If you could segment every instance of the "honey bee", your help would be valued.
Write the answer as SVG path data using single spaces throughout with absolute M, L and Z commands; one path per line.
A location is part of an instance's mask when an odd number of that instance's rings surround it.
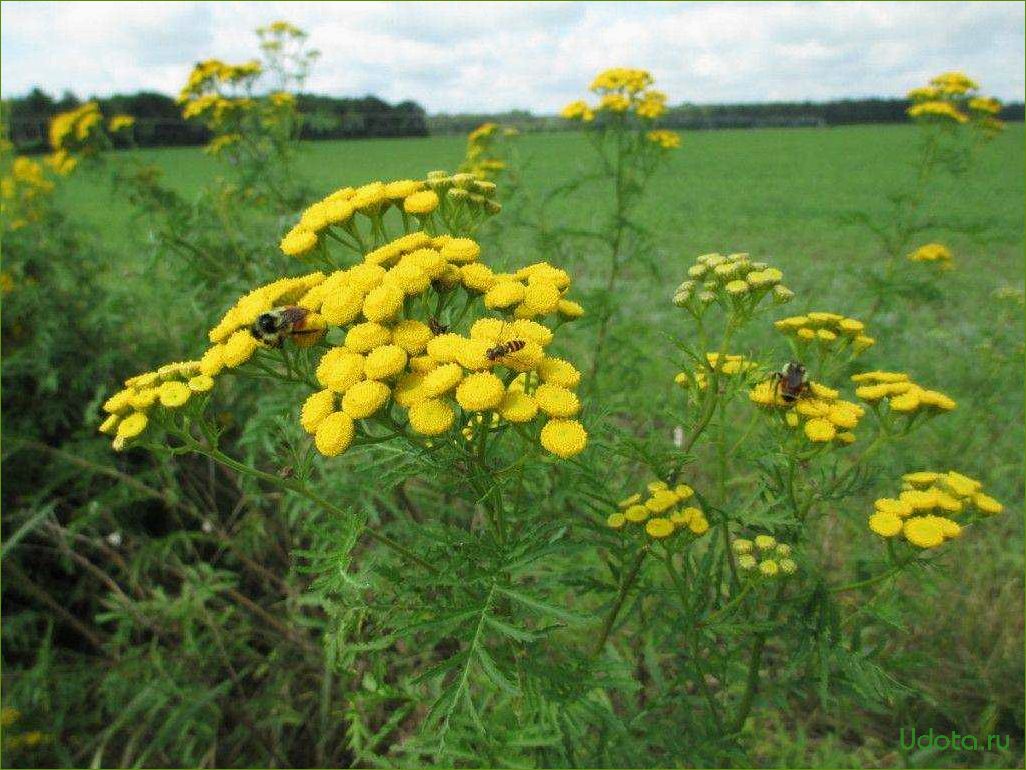
M 487 350 L 485 354 L 489 361 L 494 362 L 506 355 L 510 355 L 524 349 L 527 343 L 523 340 L 509 340 L 511 341 L 502 342 Z
M 791 405 L 811 389 L 809 382 L 805 379 L 806 369 L 801 363 L 793 361 L 788 363 L 778 372 L 773 373 L 770 379 L 785 402 Z
M 433 335 L 439 335 L 448 332 L 449 326 L 441 323 L 438 319 L 433 316 L 428 319 L 428 325 Z
M 308 336 L 325 333 L 323 328 L 304 328 L 310 314 L 308 309 L 297 306 L 288 306 L 275 308 L 260 315 L 249 328 L 251 335 L 259 341 L 271 347 L 277 348 L 282 346 L 286 338 L 295 337 L 300 345 L 311 344 L 317 338 Z

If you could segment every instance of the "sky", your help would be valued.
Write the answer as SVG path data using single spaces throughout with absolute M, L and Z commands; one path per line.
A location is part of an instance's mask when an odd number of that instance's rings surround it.
M 1024 4 L 1020 2 L 553 2 L 363 3 L 275 2 L 5 2 L 0 5 L 0 95 L 24 95 L 33 85 L 58 95 L 68 88 L 81 97 L 150 90 L 176 95 L 195 60 L 213 57 L 241 62 L 257 55 L 255 27 L 283 18 L 310 32 L 310 44 L 322 52 L 305 90 L 336 96 L 376 95 L 388 101 L 416 100 L 431 112 L 484 112 L 520 108 L 546 113 L 584 95 L 595 72 L 614 65 L 649 69 L 671 102 L 718 103 L 901 95 L 938 72 L 960 68 L 981 82 L 984 91 L 1007 101 L 1024 99 Z

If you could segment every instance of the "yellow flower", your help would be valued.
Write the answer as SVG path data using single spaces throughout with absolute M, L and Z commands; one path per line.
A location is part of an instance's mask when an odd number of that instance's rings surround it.
M 872 531 L 881 536 L 887 538 L 894 537 L 902 531 L 903 523 L 900 517 L 892 513 L 882 512 L 878 512 L 869 517 L 869 526 Z
M 408 415 L 411 429 L 421 435 L 434 436 L 446 432 L 452 425 L 455 415 L 451 407 L 443 401 L 433 398 L 429 398 L 418 402 L 410 407 Z
M 104 420 L 98 428 L 98 431 L 107 435 L 114 433 L 121 419 L 120 415 L 114 414 L 109 414 Z
M 200 393 L 210 391 L 214 386 L 214 381 L 212 377 L 204 374 L 199 374 L 189 379 L 187 384 L 190 391 Z
M 118 438 L 125 439 L 133 438 L 139 435 L 144 431 L 148 424 L 148 417 L 143 412 L 134 412 L 122 420 L 117 426 L 117 430 L 116 434 Z
M 773 536 L 762 534 L 755 537 L 754 542 L 755 547 L 763 551 L 772 549 L 777 545 L 777 541 Z
M 578 386 L 582 374 L 570 363 L 562 359 L 545 357 L 538 364 L 536 370 L 542 382 L 571 389 Z
M 875 501 L 874 506 L 877 511 L 894 515 L 900 517 L 906 517 L 912 514 L 913 508 L 911 504 L 905 500 L 889 498 L 882 498 Z
M 980 493 L 976 493 L 973 497 L 973 504 L 983 513 L 989 515 L 999 514 L 1003 511 L 1004 507 L 999 501 L 987 495 Z
M 337 347 L 331 349 L 324 354 L 316 370 L 317 381 L 326 388 L 338 393 L 344 393 L 363 378 L 365 365 L 364 357 L 345 348 Z
M 423 352 L 432 336 L 432 332 L 427 324 L 414 319 L 402 320 L 392 328 L 392 341 L 412 356 Z
M 468 411 L 482 411 L 495 408 L 501 403 L 505 395 L 505 391 L 502 380 L 490 372 L 480 372 L 469 375 L 460 382 L 456 392 L 456 399 L 462 408 Z
M 474 240 L 467 238 L 452 238 L 443 245 L 440 250 L 441 256 L 450 263 L 462 265 L 476 261 L 480 254 L 481 248 Z
M 398 200 L 403 199 L 423 189 L 424 185 L 424 181 L 406 180 L 398 180 L 385 185 L 385 195 L 391 200 Z
M 407 361 L 407 354 L 402 348 L 394 344 L 390 344 L 373 349 L 367 356 L 364 362 L 364 374 L 368 379 L 375 380 L 387 379 L 398 375 L 405 369 Z
M 308 397 L 303 405 L 300 418 L 300 424 L 306 432 L 311 434 L 315 433 L 319 423 L 335 410 L 335 399 L 333 391 L 327 389 L 315 392 Z
M 797 564 L 791 559 L 786 558 L 780 560 L 779 563 L 780 571 L 787 575 L 794 575 L 797 571 Z
M 371 416 L 383 407 L 390 395 L 390 389 L 383 383 L 373 380 L 363 380 L 353 385 L 345 391 L 342 400 L 342 405 L 344 412 L 354 419 L 363 419 Z
M 247 329 L 241 329 L 234 332 L 223 345 L 222 358 L 224 365 L 230 368 L 234 368 L 249 360 L 260 345 Z
M 463 369 L 458 363 L 450 363 L 439 366 L 426 374 L 420 388 L 427 398 L 432 399 L 445 394 L 457 386 L 463 378 Z
M 332 412 L 320 420 L 315 430 L 315 437 L 314 442 L 317 449 L 323 456 L 332 457 L 345 451 L 351 444 L 355 434 L 355 426 L 352 418 L 344 412 Z
M 177 408 L 183 406 L 188 400 L 191 394 L 190 390 L 186 384 L 179 381 L 170 381 L 162 384 L 159 388 L 159 399 L 162 405 L 169 408 Z
M 524 300 L 526 289 L 524 285 L 518 281 L 512 280 L 503 280 L 495 283 L 488 289 L 484 296 L 484 305 L 490 309 L 506 309 Z
M 577 420 L 555 419 L 550 419 L 542 429 L 540 439 L 542 446 L 548 451 L 563 459 L 567 459 L 583 451 L 587 443 L 587 433 L 583 426 Z
M 365 353 L 377 347 L 391 343 L 391 332 L 389 328 L 375 322 L 364 322 L 351 327 L 345 336 L 345 345 L 350 351 L 358 353 Z
M 486 292 L 496 281 L 496 277 L 492 270 L 485 265 L 479 262 L 475 262 L 461 266 L 460 271 L 461 279 L 463 283 L 467 288 L 480 292 Z
M 534 394 L 534 398 L 541 410 L 551 417 L 567 418 L 576 415 L 580 410 L 580 402 L 576 394 L 567 388 L 547 383 L 538 386 Z
M 904 534 L 909 543 L 917 547 L 926 549 L 936 547 L 942 544 L 944 540 L 943 529 L 934 517 L 916 517 L 904 521 Z
M 431 190 L 424 190 L 413 194 L 406 198 L 404 202 L 404 209 L 407 213 L 417 215 L 427 215 L 434 211 L 439 205 L 439 199 L 437 194 Z
M 535 400 L 530 396 L 521 391 L 509 390 L 505 394 L 498 408 L 500 414 L 502 418 L 512 423 L 523 423 L 532 420 L 538 412 L 538 406 Z
M 394 318 L 402 309 L 405 296 L 403 291 L 393 286 L 383 285 L 371 290 L 366 297 L 363 304 L 363 313 L 368 321 L 379 322 Z
M 748 572 L 757 566 L 757 561 L 754 555 L 747 553 L 739 556 L 737 560 L 737 567 Z
M 354 320 L 362 310 L 365 294 L 354 286 L 345 286 L 337 290 L 331 291 L 324 297 L 320 312 L 327 322 L 334 325 L 345 325 Z
M 751 552 L 753 544 L 750 540 L 738 538 L 732 542 L 732 550 L 738 554 L 746 554 Z
M 819 443 L 832 441 L 836 435 L 836 428 L 830 421 L 820 418 L 813 418 L 806 422 L 804 428 L 804 432 L 809 439 L 814 442 Z
M 306 254 L 316 247 L 318 239 L 316 234 L 302 225 L 295 225 L 281 240 L 280 245 L 280 249 L 286 256 L 300 256 Z
M 657 539 L 665 538 L 673 534 L 675 528 L 673 523 L 669 519 L 663 518 L 652 518 L 647 521 L 645 527 L 646 533 L 650 536 Z
M 606 521 L 608 527 L 615 529 L 620 529 L 625 525 L 627 520 L 622 513 L 617 512 L 609 515 Z
M 554 284 L 546 283 L 531 283 L 526 288 L 523 298 L 523 305 L 533 314 L 547 314 L 555 311 L 560 300 L 560 292 Z
M 569 320 L 574 320 L 583 316 L 585 312 L 584 307 L 577 302 L 570 300 L 560 299 L 557 305 L 557 312 L 562 319 Z
M 762 575 L 769 577 L 773 577 L 777 575 L 779 571 L 779 565 L 776 560 L 769 559 L 762 561 L 759 565 L 759 570 Z

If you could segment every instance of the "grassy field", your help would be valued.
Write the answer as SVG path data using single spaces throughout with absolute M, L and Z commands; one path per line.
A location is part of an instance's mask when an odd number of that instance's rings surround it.
M 911 625 L 893 630 L 908 644 L 907 680 L 927 696 L 915 704 L 917 712 L 932 715 L 939 730 L 1015 733 L 1021 747 L 1023 680 L 1023 126 L 1015 124 L 982 152 L 977 166 L 965 177 L 940 184 L 929 208 L 938 225 L 926 240 L 945 241 L 955 254 L 956 269 L 939 280 L 937 296 L 879 316 L 871 331 L 878 344 L 865 358 L 867 368 L 904 370 L 957 399 L 960 409 L 918 432 L 915 445 L 883 457 L 895 475 L 921 467 L 956 468 L 983 479 L 992 493 L 1007 504 L 1006 513 L 951 550 L 942 573 L 922 584 L 906 583 Z M 744 251 L 779 266 L 797 295 L 792 311 L 831 310 L 859 318 L 869 313 L 874 299 L 865 291 L 865 273 L 881 256 L 870 233 L 844 222 L 848 213 L 884 211 L 887 194 L 908 177 L 917 135 L 913 126 L 844 128 L 707 132 L 685 134 L 684 144 L 653 182 L 641 218 L 654 235 L 654 268 L 629 268 L 618 300 L 616 345 L 631 346 L 632 369 L 624 375 L 620 406 L 637 414 L 667 398 L 667 385 L 679 365 L 666 338 L 684 328 L 668 299 L 696 254 Z M 765 764 L 882 765 L 900 761 L 895 751 L 900 714 L 840 714 L 792 703 L 794 710 L 782 709 L 756 745 Z M 297 170 L 318 197 L 338 187 L 380 179 L 419 177 L 431 169 L 456 167 L 465 149 L 461 136 L 420 139 L 329 142 L 304 145 Z M 63 194 L 71 216 L 100 236 L 109 252 L 110 281 L 140 275 L 147 223 L 135 218 L 87 173 L 72 178 Z M 523 188 L 534 196 L 581 172 L 588 159 L 584 138 L 574 133 L 522 136 L 518 149 L 524 161 Z M 185 196 L 197 195 L 219 167 L 197 149 L 170 149 L 121 154 L 113 162 L 124 163 L 133 155 L 161 166 L 170 185 Z M 551 219 L 586 228 L 606 209 L 595 202 L 605 191 L 595 189 L 560 199 L 548 212 Z M 604 278 L 605 256 L 582 251 L 574 256 L 574 274 L 584 295 Z M 518 264 L 544 257 L 524 233 L 508 234 Z M 218 307 L 180 335 L 196 335 L 195 353 L 201 349 L 200 333 L 222 312 Z M 778 343 L 768 329 L 742 343 L 752 349 Z M 594 329 L 584 322 L 574 343 L 586 350 Z M 982 763 L 1022 762 L 1020 757 L 980 757 Z

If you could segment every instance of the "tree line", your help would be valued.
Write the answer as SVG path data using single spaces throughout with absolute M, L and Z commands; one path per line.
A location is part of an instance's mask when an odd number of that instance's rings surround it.
M 426 136 L 428 132 L 426 111 L 413 100 L 392 105 L 372 95 L 359 98 L 340 98 L 304 93 L 297 96 L 297 105 L 304 118 L 300 136 L 305 139 L 331 139 Z M 137 93 L 96 99 L 105 115 L 126 114 L 136 119 L 132 138 L 119 141 L 146 147 L 200 145 L 209 141 L 211 135 L 203 125 L 182 118 L 180 105 L 171 97 L 157 92 L 142 91 Z M 81 104 L 81 100 L 69 91 L 57 99 L 36 87 L 28 95 L 3 100 L 3 115 L 11 140 L 23 151 L 46 150 L 47 126 L 52 116 Z
M 827 102 L 778 102 L 711 105 L 683 104 L 670 108 L 660 119 L 660 127 L 692 130 L 734 128 L 793 127 L 899 123 L 907 121 L 908 100 L 901 99 L 867 98 L 839 100 Z M 536 115 L 520 109 L 496 114 L 477 113 L 439 114 L 428 116 L 429 133 L 466 133 L 487 120 L 513 126 L 522 131 L 554 131 L 577 127 L 556 115 Z M 1024 103 L 1017 102 L 1005 105 L 999 117 L 1006 121 L 1024 121 Z
M 301 136 L 304 140 L 426 136 L 430 134 L 465 134 L 488 120 L 530 131 L 562 130 L 572 127 L 556 115 L 541 115 L 522 110 L 494 113 L 427 114 L 423 107 L 411 100 L 392 105 L 372 95 L 359 98 L 343 98 L 303 93 L 298 96 L 297 105 L 304 118 Z M 660 121 L 665 128 L 700 129 L 824 126 L 872 123 L 904 123 L 908 102 L 903 99 L 866 98 L 818 102 L 779 102 L 713 105 L 684 104 L 670 108 Z M 131 140 L 137 147 L 203 145 L 211 138 L 203 126 L 181 118 L 181 109 L 172 97 L 160 93 L 145 91 L 97 99 L 105 115 L 128 114 L 137 120 Z M 47 124 L 52 116 L 82 103 L 70 91 L 56 98 L 37 88 L 26 95 L 3 101 L 3 115 L 10 137 L 22 151 L 46 150 Z M 1006 121 L 1022 121 L 1025 115 L 1023 102 L 1007 104 L 999 117 Z

